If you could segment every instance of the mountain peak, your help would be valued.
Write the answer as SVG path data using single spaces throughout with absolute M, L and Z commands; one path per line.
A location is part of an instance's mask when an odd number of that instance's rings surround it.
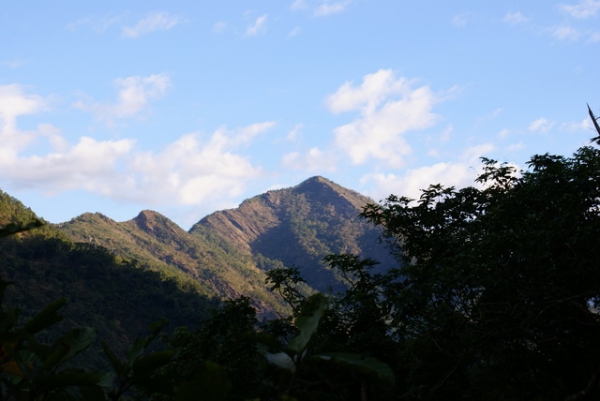
M 299 184 L 301 185 L 305 183 L 309 183 L 316 182 L 321 183 L 334 184 L 332 181 L 322 176 L 314 176 L 307 179 L 301 183 Z
M 328 179 L 324 177 L 320 176 L 314 176 L 305 180 L 296 186 L 296 188 L 308 186 L 313 185 L 323 185 L 328 186 L 334 188 L 341 188 L 339 185 Z
M 136 226 L 146 232 L 152 233 L 163 232 L 168 232 L 183 231 L 178 226 L 166 217 L 159 213 L 151 210 L 143 210 L 132 220 Z
M 161 215 L 157 212 L 150 210 L 142 210 L 135 218 L 135 220 L 144 220 L 155 219 L 163 217 L 162 215 Z
M 344 187 L 322 176 L 314 176 L 302 182 L 291 190 L 295 192 L 304 193 L 316 197 L 321 201 L 329 201 L 336 204 L 335 199 L 342 199 L 350 204 L 355 208 L 359 210 L 368 203 L 372 203 L 373 200 L 357 192 Z

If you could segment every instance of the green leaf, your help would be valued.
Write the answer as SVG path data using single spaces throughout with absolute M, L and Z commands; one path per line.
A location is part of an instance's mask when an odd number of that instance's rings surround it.
M 114 378 L 113 373 L 103 372 L 88 372 L 78 371 L 76 372 L 63 372 L 51 375 L 45 375 L 37 377 L 33 380 L 34 384 L 48 388 L 61 388 L 71 386 L 95 386 L 106 387 L 110 386 Z
M 65 305 L 66 301 L 65 297 L 51 303 L 29 321 L 25 325 L 22 329 L 25 332 L 31 334 L 35 334 L 44 329 L 62 320 L 63 318 L 62 316 L 56 313 L 58 309 Z
M 315 358 L 327 361 L 341 365 L 357 373 L 373 376 L 380 380 L 393 384 L 394 382 L 394 374 L 388 364 L 382 362 L 375 358 L 369 357 L 362 357 L 361 355 L 349 353 L 321 353 L 312 357 Z
M 289 371 L 293 373 L 296 371 L 296 366 L 293 360 L 288 354 L 284 352 L 274 353 L 270 353 L 266 352 L 264 354 L 268 361 L 272 364 L 278 367 Z
M 196 374 L 194 380 L 183 384 L 175 389 L 175 401 L 195 401 L 199 400 L 206 401 L 227 401 L 231 388 L 231 384 L 226 378 L 222 367 L 212 362 L 206 362 L 202 370 Z
M 123 377 L 127 375 L 128 369 L 116 356 L 105 341 L 102 341 L 101 343 L 104 352 L 107 358 L 111 364 L 114 370 L 118 376 Z
M 328 300 L 323 294 L 315 294 L 313 297 L 317 299 L 317 305 L 314 311 L 309 315 L 302 315 L 296 318 L 295 322 L 295 326 L 299 329 L 300 333 L 294 338 L 290 342 L 288 349 L 298 355 L 299 355 L 303 352 L 318 326 L 319 322 L 328 306 Z
M 158 335 L 164 326 L 168 323 L 166 319 L 162 319 L 162 320 L 155 322 L 150 325 L 151 334 L 145 337 L 135 339 L 133 344 L 127 356 L 127 361 L 129 366 L 133 366 L 133 363 L 140 357 L 150 344 Z
M 92 328 L 86 327 L 71 330 L 61 337 L 54 345 L 48 356 L 41 365 L 40 369 L 42 372 L 53 368 L 66 361 L 67 361 L 80 352 L 86 349 L 94 340 L 96 336 L 96 330 Z
M 48 357 L 51 351 L 52 347 L 40 343 L 34 336 L 24 332 L 23 337 L 24 341 L 28 344 L 28 349 L 32 351 L 39 359 L 44 360 Z
M 171 350 L 165 350 L 156 352 L 138 359 L 133 363 L 133 369 L 134 375 L 145 374 L 150 373 L 163 366 L 170 362 L 175 352 Z
M 598 133 L 599 138 L 600 136 L 600 127 L 599 125 L 596 117 L 592 111 L 589 105 L 589 103 L 587 106 L 589 115 L 593 123 L 594 127 Z M 598 141 L 598 138 L 593 138 L 597 141 Z
M 19 351 L 12 355 L 15 362 L 18 368 L 13 365 L 9 361 L 2 365 L 3 373 L 7 373 L 19 376 L 32 376 L 33 374 L 35 363 L 40 359 L 33 352 L 29 350 L 24 349 Z M 12 369 L 8 367 L 12 365 Z
M 136 338 L 133 343 L 131 348 L 127 355 L 127 361 L 129 366 L 132 366 L 135 360 L 136 360 L 141 356 L 145 349 L 147 345 L 147 336 L 142 338 Z
M 67 389 L 67 392 L 73 401 L 106 401 L 105 391 L 100 387 L 96 386 L 89 386 L 87 387 L 72 387 Z
M 138 386 L 142 386 L 146 390 L 152 393 L 156 393 L 172 395 L 174 390 L 173 382 L 170 378 L 163 376 L 158 376 L 148 374 L 144 376 L 139 376 L 132 380 L 132 385 Z

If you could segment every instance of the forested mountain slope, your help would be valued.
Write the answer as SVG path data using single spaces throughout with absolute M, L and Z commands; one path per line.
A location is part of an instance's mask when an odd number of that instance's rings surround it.
M 165 217 L 156 212 L 144 211 L 130 221 L 116 222 L 102 215 L 86 213 L 58 226 L 59 230 L 75 241 L 101 245 L 121 256 L 136 259 L 142 264 L 157 270 L 166 272 L 183 280 L 193 278 L 202 293 L 210 297 L 233 298 L 243 295 L 249 296 L 262 314 L 283 310 L 283 302 L 266 287 L 264 272 L 276 267 L 298 267 L 311 288 L 325 291 L 340 290 L 341 286 L 335 275 L 322 264 L 321 259 L 329 253 L 349 252 L 384 261 L 390 261 L 389 251 L 378 241 L 379 231 L 358 218 L 361 208 L 372 200 L 321 177 L 313 177 L 294 187 L 271 191 L 244 201 L 239 208 L 216 212 L 202 219 L 187 232 Z
M 153 211 L 143 211 L 135 218 L 125 222 L 116 222 L 103 215 L 87 213 L 60 225 L 59 229 L 75 241 L 102 245 L 116 254 L 135 259 L 141 264 L 157 271 L 166 272 L 184 282 L 193 282 L 203 294 L 211 297 L 226 298 L 236 298 L 243 294 L 252 297 L 258 309 L 263 312 L 283 309 L 278 298 L 273 294 L 266 290 L 264 283 L 264 275 L 256 269 L 250 257 L 244 255 L 233 249 L 225 249 L 217 243 L 211 241 L 210 237 L 194 236 L 182 229 L 167 218 Z
M 24 318 L 40 310 L 49 303 L 63 297 L 67 298 L 68 302 L 61 312 L 67 318 L 56 328 L 60 331 L 72 327 L 90 326 L 97 328 L 100 336 L 114 346 L 117 352 L 125 351 L 120 347 L 129 345 L 135 337 L 147 331 L 149 324 L 166 317 L 170 322 L 170 328 L 192 324 L 208 316 L 209 309 L 218 305 L 219 300 L 206 298 L 196 282 L 183 275 L 179 276 L 167 270 L 151 269 L 129 258 L 114 255 L 110 250 L 93 243 L 77 243 L 48 223 L 40 228 L 8 237 L 0 238 L 0 274 L 4 279 L 13 283 L 7 290 L 5 304 L 21 308 Z M 28 222 L 38 217 L 14 198 L 0 191 L 0 225 Z
M 288 267 L 297 266 L 309 285 L 321 291 L 328 291 L 329 288 L 340 289 L 340 285 L 333 272 L 325 268 L 322 263 L 322 258 L 331 253 L 352 253 L 384 262 L 392 262 L 387 248 L 378 242 L 380 231 L 358 217 L 361 207 L 374 201 L 358 193 L 340 186 L 325 178 L 317 176 L 309 179 L 294 187 L 271 191 L 244 201 L 237 209 L 216 212 L 206 217 L 191 228 L 190 233 L 200 238 L 210 234 L 216 236 L 231 247 L 246 255 L 250 255 L 259 268 L 266 270 L 283 265 Z

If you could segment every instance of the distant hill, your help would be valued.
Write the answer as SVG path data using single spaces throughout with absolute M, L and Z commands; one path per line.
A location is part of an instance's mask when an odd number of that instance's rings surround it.
M 126 314 L 140 305 L 154 313 L 159 313 L 180 323 L 190 318 L 186 313 L 195 310 L 198 317 L 219 299 L 249 296 L 263 316 L 286 311 L 285 304 L 265 286 L 265 272 L 277 267 L 298 267 L 309 286 L 305 290 L 335 291 L 343 289 L 335 273 L 326 268 L 321 261 L 326 254 L 347 252 L 379 260 L 383 267 L 393 263 L 385 246 L 378 242 L 379 231 L 358 217 L 361 207 L 373 200 L 322 177 L 313 177 L 294 187 L 270 191 L 244 201 L 238 208 L 216 212 L 202 219 L 187 232 L 161 214 L 145 210 L 132 220 L 117 222 L 99 213 L 86 213 L 61 224 L 45 226 L 34 236 L 6 240 L 21 250 L 12 252 L 9 247 L 3 247 L 4 273 L 41 293 L 33 298 L 47 299 L 78 290 L 69 297 L 83 300 L 80 309 L 97 308 L 84 303 L 92 302 L 109 305 L 123 315 L 118 324 L 131 320 Z M 2 193 L 4 201 L 0 205 L 0 223 L 27 219 L 35 215 L 15 199 Z M 193 307 L 187 307 L 182 299 L 193 295 L 203 300 Z M 146 286 L 135 280 L 154 283 L 159 289 L 152 296 Z M 10 264 L 24 266 L 22 270 L 9 268 Z M 37 274 L 26 276 L 32 265 Z M 26 286 L 19 290 L 27 297 Z M 181 294 L 181 301 L 172 298 Z
M 48 223 L 40 228 L 0 239 L 0 276 L 13 283 L 7 290 L 4 304 L 22 309 L 22 316 L 26 318 L 39 311 L 52 301 L 66 297 L 68 302 L 61 312 L 66 318 L 56 329 L 63 331 L 73 327 L 90 326 L 98 329 L 100 337 L 106 340 L 118 352 L 122 354 L 135 337 L 147 332 L 149 324 L 166 317 L 170 322 L 170 328 L 186 325 L 193 325 L 200 320 L 209 316 L 209 309 L 219 305 L 219 299 L 206 297 L 198 282 L 183 274 L 176 274 L 171 270 L 150 268 L 130 258 L 119 256 L 92 241 L 84 243 L 74 241 Z M 0 190 L 0 225 L 29 222 L 38 216 L 16 199 Z M 100 350 L 97 346 L 95 356 L 101 364 Z M 56 334 L 51 332 L 50 337 Z
M 294 187 L 270 191 L 244 201 L 238 208 L 216 212 L 202 219 L 187 232 L 165 217 L 153 211 L 143 211 L 134 219 L 124 222 L 116 222 L 100 214 L 87 213 L 58 225 L 58 229 L 74 241 L 100 245 L 124 257 L 135 259 L 154 270 L 166 272 L 174 276 L 194 279 L 203 294 L 209 297 L 233 298 L 242 295 L 250 296 L 262 314 L 286 310 L 281 300 L 266 288 L 264 272 L 277 267 L 298 267 L 311 288 L 323 291 L 342 290 L 338 277 L 321 263 L 322 258 L 330 253 L 348 252 L 390 263 L 389 251 L 378 241 L 379 231 L 358 217 L 361 208 L 373 200 L 322 177 L 313 177 Z
M 263 273 L 258 270 L 250 257 L 220 243 L 209 236 L 197 236 L 190 234 L 162 215 L 152 211 L 143 211 L 135 218 L 125 222 L 116 222 L 101 214 L 86 213 L 58 226 L 59 230 L 75 241 L 100 245 L 123 257 L 133 258 L 143 265 L 155 271 L 159 271 L 186 282 L 191 281 L 198 287 L 199 291 L 209 297 L 234 298 L 244 295 L 251 296 L 257 306 L 262 312 L 283 310 L 280 300 L 276 296 L 265 289 Z
M 202 219 L 190 229 L 190 233 L 198 238 L 202 238 L 211 235 L 218 237 L 223 243 L 252 258 L 257 267 L 264 270 L 283 265 L 289 267 L 296 266 L 311 287 L 321 291 L 338 290 L 342 289 L 335 274 L 324 267 L 321 261 L 327 254 L 343 252 L 357 254 L 384 262 L 391 262 L 388 249 L 378 241 L 380 231 L 358 217 L 363 206 L 375 201 L 356 192 L 343 187 L 325 178 L 317 176 L 309 179 L 294 187 L 271 191 L 246 200 L 236 209 L 217 212 Z

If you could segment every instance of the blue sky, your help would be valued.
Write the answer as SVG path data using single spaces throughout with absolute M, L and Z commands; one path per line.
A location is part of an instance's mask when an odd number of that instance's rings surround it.
M 50 222 L 60 223 L 87 211 L 102 213 L 120 222 L 133 218 L 144 208 L 161 212 L 186 229 L 212 211 L 238 206 L 242 200 L 271 189 L 295 185 L 307 178 L 319 174 L 380 201 L 391 193 L 417 197 L 419 189 L 438 182 L 459 187 L 473 184 L 481 155 L 522 166 L 532 154 L 547 152 L 568 155 L 593 137 L 585 103 L 600 111 L 600 0 L 514 1 L 288 0 L 202 2 L 194 1 L 122 1 L 80 2 L 60 0 L 8 2 L 0 10 L 0 189 L 14 196 Z

